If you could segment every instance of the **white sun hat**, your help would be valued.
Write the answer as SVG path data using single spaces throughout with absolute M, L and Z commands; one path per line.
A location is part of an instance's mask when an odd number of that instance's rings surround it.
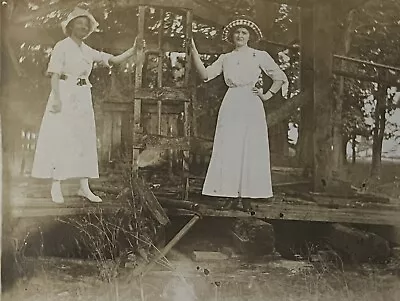
M 68 36 L 67 27 L 70 22 L 76 18 L 81 17 L 87 17 L 90 21 L 90 29 L 88 33 L 84 38 L 86 39 L 88 36 L 94 32 L 98 32 L 99 31 L 97 27 L 99 26 L 99 24 L 93 16 L 88 10 L 88 9 L 82 7 L 78 5 L 74 9 L 68 16 L 67 19 L 61 22 L 61 26 L 64 33 L 64 34 Z

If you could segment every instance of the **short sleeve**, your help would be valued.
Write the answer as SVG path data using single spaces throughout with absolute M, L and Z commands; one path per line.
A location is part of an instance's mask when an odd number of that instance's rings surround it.
M 284 83 L 282 87 L 282 95 L 286 97 L 288 90 L 288 83 L 289 85 L 288 79 L 285 73 L 284 72 L 274 60 L 270 55 L 270 54 L 265 51 L 260 51 L 259 56 L 260 54 L 260 67 L 272 80 L 283 81 L 284 81 Z
M 88 46 L 88 49 L 92 58 L 94 62 L 100 63 L 108 67 L 110 67 L 109 59 L 113 57 L 113 55 L 105 52 L 99 51 Z
M 51 52 L 50 59 L 47 70 L 47 74 L 54 74 L 52 73 L 60 74 L 64 71 L 63 70 L 65 63 L 65 50 L 62 43 L 57 43 Z
M 225 57 L 225 54 L 221 54 L 215 62 L 214 62 L 209 66 L 206 69 L 207 79 L 203 81 L 206 82 L 207 82 L 213 79 L 222 73 L 223 69 L 223 61 Z

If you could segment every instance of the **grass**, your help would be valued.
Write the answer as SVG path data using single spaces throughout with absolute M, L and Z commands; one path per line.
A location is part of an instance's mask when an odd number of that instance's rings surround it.
M 254 271 L 240 269 L 236 277 L 218 276 L 212 273 L 207 276 L 200 272 L 164 273 L 153 272 L 140 281 L 136 278 L 131 280 L 128 276 L 129 271 L 125 271 L 126 275 L 121 275 L 113 282 L 104 282 L 93 276 L 90 271 L 77 277 L 71 275 L 73 267 L 64 265 L 49 264 L 36 263 L 36 272 L 34 277 L 28 281 L 21 281 L 14 291 L 3 296 L 3 300 L 49 301 L 96 300 L 101 301 L 138 300 L 201 301 L 237 301 L 241 300 L 256 301 L 271 300 L 310 301 L 315 300 L 334 301 L 390 301 L 400 300 L 400 289 L 399 266 L 397 262 L 397 274 L 380 267 L 367 265 L 352 271 L 342 271 L 338 269 L 327 269 L 305 264 L 294 270 L 282 270 L 263 264 L 264 273 L 260 273 L 259 267 Z M 208 263 L 210 270 L 215 272 L 219 268 Z M 198 298 L 192 298 L 193 294 Z

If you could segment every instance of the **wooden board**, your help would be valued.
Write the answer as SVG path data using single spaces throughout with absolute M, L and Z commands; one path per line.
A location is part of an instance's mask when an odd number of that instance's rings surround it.
M 344 223 L 354 223 L 378 225 L 391 225 L 395 226 L 400 224 L 400 206 L 395 204 L 391 205 L 381 205 L 371 208 L 359 205 L 349 206 L 342 206 L 339 208 L 329 208 L 310 203 L 304 204 L 300 202 L 286 202 L 283 197 L 276 197 L 269 202 L 254 204 L 256 208 L 254 217 L 262 219 L 310 221 Z M 97 205 L 90 203 L 83 199 L 76 196 L 66 197 L 66 203 L 62 205 L 52 203 L 50 197 L 34 198 L 21 197 L 13 200 L 11 211 L 13 218 L 29 217 L 74 215 L 103 212 L 104 213 L 114 213 L 124 208 L 125 204 L 118 201 L 111 195 L 103 197 L 104 203 Z M 220 217 L 251 217 L 250 214 L 242 211 L 222 211 L 216 210 L 204 205 L 199 205 L 195 210 L 205 216 Z M 167 212 L 170 216 L 177 215 L 193 215 L 192 211 L 184 210 L 180 209 L 168 208 Z M 193 199 L 194 204 L 198 201 Z
M 185 88 L 179 88 L 163 87 L 161 88 L 139 88 L 135 89 L 134 94 L 135 92 L 135 98 L 139 98 L 146 101 L 150 100 L 161 100 L 165 103 L 166 102 L 189 102 L 191 99 L 191 91 Z

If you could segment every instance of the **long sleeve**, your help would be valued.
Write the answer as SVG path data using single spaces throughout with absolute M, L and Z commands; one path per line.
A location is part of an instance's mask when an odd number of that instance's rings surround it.
M 289 81 L 285 73 L 284 72 L 269 54 L 265 51 L 260 51 L 259 54 L 259 61 L 260 67 L 265 74 L 269 76 L 272 80 L 284 81 L 284 83 L 282 87 L 282 96 L 287 97 Z
M 222 73 L 223 69 L 223 61 L 225 57 L 225 54 L 221 54 L 216 61 L 206 68 L 207 75 L 207 79 L 204 81 L 207 82 L 213 79 Z

